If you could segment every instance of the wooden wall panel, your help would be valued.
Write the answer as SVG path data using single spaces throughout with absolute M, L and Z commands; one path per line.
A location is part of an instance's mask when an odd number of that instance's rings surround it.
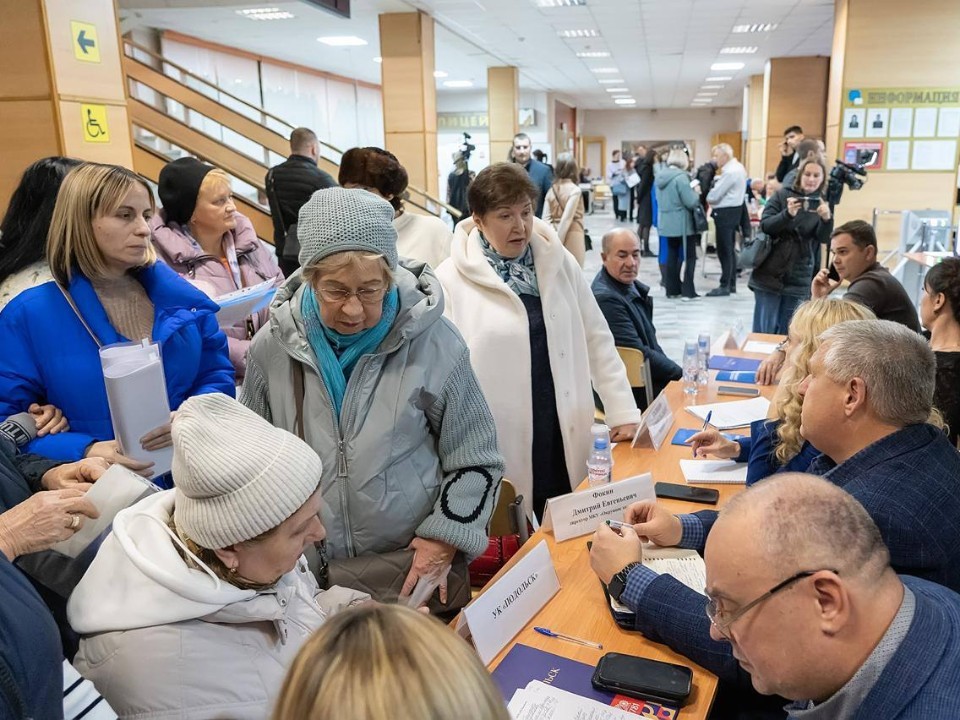
M 769 62 L 770 71 L 766 76 L 769 90 L 766 129 L 766 154 L 765 163 L 768 170 L 773 171 L 781 155 L 779 145 L 783 138 L 783 130 L 790 125 L 800 125 L 809 137 L 823 137 L 826 126 L 826 108 L 828 88 L 829 57 L 811 57 L 772 58 Z
M 133 168 L 133 161 L 130 126 L 126 105 L 105 105 L 110 141 L 105 143 L 88 142 L 84 141 L 82 103 L 67 100 L 59 103 L 64 143 L 64 154 L 90 161 L 121 165 L 129 168 Z
M 18 0 L 14 2 L 3 3 L 3 24 L 4 65 L 0 77 L 0 98 L 50 98 L 52 91 L 49 80 L 48 63 L 41 6 L 41 0 Z
M 48 32 L 57 92 L 62 96 L 93 98 L 123 102 L 126 96 L 121 66 L 118 32 L 113 0 L 43 0 L 46 7 Z M 75 56 L 76 39 L 71 30 L 71 21 L 93 24 L 96 28 L 100 62 L 80 62 Z
M 20 101 L 0 101 L 0 127 L 4 128 L 5 135 L 16 139 L 16 142 L 0 144 L 3 160 L 0 164 L 0 216 L 7 205 L 10 196 L 17 185 L 23 171 L 28 165 L 41 158 L 60 154 L 60 145 L 57 126 L 48 100 Z

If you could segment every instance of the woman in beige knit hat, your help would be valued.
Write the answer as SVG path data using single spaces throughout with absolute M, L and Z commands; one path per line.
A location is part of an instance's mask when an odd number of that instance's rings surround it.
M 316 453 L 295 436 L 276 428 L 223 394 L 208 394 L 185 400 L 173 423 L 175 489 L 156 493 L 116 515 L 112 530 L 67 604 L 70 624 L 82 637 L 75 664 L 82 675 L 92 680 L 120 717 L 261 719 L 267 716 L 289 665 L 304 642 L 335 611 L 370 599 L 368 595 L 337 587 L 321 592 L 301 553 L 306 546 L 324 539 L 325 531 L 319 518 L 321 463 Z

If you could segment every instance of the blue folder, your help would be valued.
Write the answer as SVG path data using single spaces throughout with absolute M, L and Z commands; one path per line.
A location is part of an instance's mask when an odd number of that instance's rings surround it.
M 725 371 L 719 371 L 716 378 L 718 382 L 729 382 L 751 384 L 756 384 L 756 371 Z
M 761 361 L 757 359 L 715 355 L 710 357 L 709 365 L 709 369 L 723 371 L 754 371 L 759 368 Z

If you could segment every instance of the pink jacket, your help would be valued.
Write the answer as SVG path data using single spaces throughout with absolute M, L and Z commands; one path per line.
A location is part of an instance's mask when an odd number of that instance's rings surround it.
M 186 231 L 185 227 L 173 222 L 166 224 L 164 214 L 160 209 L 150 221 L 153 243 L 160 259 L 184 278 L 205 292 L 214 299 L 237 289 L 232 275 L 217 257 L 204 253 L 203 249 Z M 244 287 L 257 284 L 273 278 L 278 286 L 283 280 L 283 274 L 272 254 L 258 238 L 249 219 L 237 212 L 237 224 L 232 233 Z M 245 323 L 223 329 L 228 338 L 230 359 L 236 371 L 238 383 L 242 381 L 245 371 L 245 360 L 250 341 Z M 269 311 L 264 309 L 252 317 L 254 332 L 269 320 Z

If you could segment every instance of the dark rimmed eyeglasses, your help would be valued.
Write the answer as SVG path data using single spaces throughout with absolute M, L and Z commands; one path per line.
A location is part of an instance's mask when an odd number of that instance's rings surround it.
M 811 576 L 824 570 L 815 570 L 813 571 L 802 571 L 781 582 L 760 596 L 751 601 L 732 613 L 728 614 L 721 609 L 717 601 L 709 597 L 706 606 L 706 613 L 712 624 L 724 638 L 729 638 L 727 630 L 734 622 L 742 617 L 750 610 L 779 592 L 800 580 Z M 835 570 L 828 570 L 836 574 L 840 574 Z

